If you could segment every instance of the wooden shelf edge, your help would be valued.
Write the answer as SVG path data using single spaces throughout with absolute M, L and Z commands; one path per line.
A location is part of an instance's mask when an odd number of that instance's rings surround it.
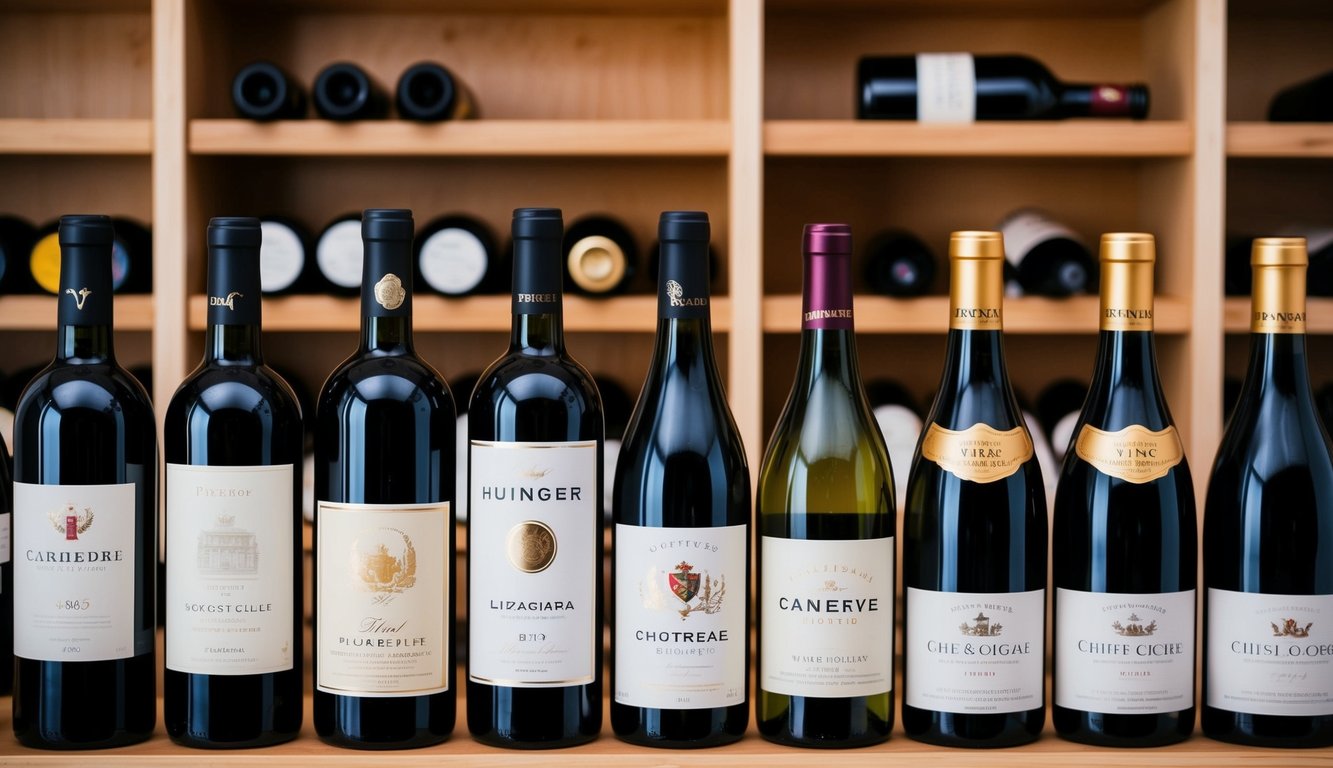
M 1004 310 L 1004 330 L 1009 334 L 1094 335 L 1098 332 L 1099 297 L 1095 296 L 1078 296 L 1065 299 L 1030 297 L 1006 299 Z M 857 294 L 855 301 L 857 331 L 865 333 L 906 334 L 942 334 L 948 331 L 949 298 L 945 296 L 930 296 L 902 299 Z M 801 296 L 797 295 L 767 296 L 763 302 L 763 328 L 767 333 L 798 333 L 801 329 Z M 1162 296 L 1157 298 L 1155 306 L 1155 330 L 1160 334 L 1183 334 L 1189 330 L 1189 302 L 1176 297 Z
M 282 121 L 266 124 L 234 119 L 197 119 L 189 121 L 189 152 L 199 155 L 386 156 L 556 156 L 564 157 L 665 156 L 725 157 L 731 149 L 731 127 L 727 120 L 480 120 L 422 124 L 399 120 L 371 121 L 344 124 L 321 120 Z
M 8 118 L 0 120 L 0 154 L 137 155 L 150 155 L 152 150 L 152 121 L 148 119 L 115 119 L 81 118 L 39 119 Z
M 0 330 L 25 331 L 54 331 L 56 327 L 56 297 L 42 295 L 0 295 Z M 152 295 L 121 295 L 114 298 L 114 326 L 117 331 L 151 331 L 154 325 L 154 304 Z
M 1224 301 L 1224 331 L 1230 334 L 1249 334 L 1251 325 L 1251 299 L 1247 297 L 1227 297 Z M 1307 302 L 1306 328 L 1308 334 L 1333 334 L 1333 298 L 1319 297 L 1308 297 Z
M 1226 145 L 1228 157 L 1245 158 L 1333 158 L 1333 123 L 1292 123 L 1232 122 L 1227 125 Z
M 767 156 L 848 157 L 944 156 L 978 157 L 1186 157 L 1192 152 L 1191 126 L 1186 121 L 1152 121 L 1134 122 L 1106 120 L 1028 123 L 997 122 L 951 125 L 933 125 L 902 121 L 809 120 L 769 120 L 764 125 L 764 151 Z
M 509 332 L 511 324 L 511 298 L 508 294 L 454 299 L 425 295 L 414 296 L 414 329 L 427 332 Z M 316 295 L 266 298 L 262 304 L 265 331 L 308 332 L 354 332 L 360 329 L 359 299 Z M 566 332 L 655 332 L 657 325 L 656 295 L 632 295 L 600 299 L 572 296 L 564 297 L 564 320 Z M 725 333 L 730 327 L 731 311 L 729 297 L 721 296 L 711 299 L 713 329 Z M 206 297 L 194 294 L 189 301 L 189 330 L 198 331 L 206 329 Z

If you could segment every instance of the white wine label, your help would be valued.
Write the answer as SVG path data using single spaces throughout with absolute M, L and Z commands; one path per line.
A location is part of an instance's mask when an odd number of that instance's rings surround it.
M 1019 426 L 1003 432 L 981 422 L 963 430 L 950 430 L 931 422 L 921 443 L 921 456 L 961 479 L 981 483 L 995 482 L 1015 474 L 1034 454 L 1034 445 L 1026 428 Z
M 615 701 L 630 706 L 666 709 L 698 709 L 730 706 L 745 702 L 748 580 L 746 554 L 748 525 L 709 528 L 675 528 L 616 525 L 615 572 Z
M 976 97 L 975 68 L 973 55 L 965 53 L 916 54 L 917 88 L 917 109 L 918 121 L 924 123 L 972 123 L 975 119 Z
M 475 682 L 512 687 L 562 687 L 591 683 L 596 677 L 595 652 L 601 637 L 596 608 L 596 570 L 602 566 L 596 554 L 600 536 L 597 442 L 591 441 L 548 443 L 508 443 L 471 441 L 469 497 L 469 678 Z
M 1195 590 L 1156 594 L 1096 593 L 1057 588 L 1055 639 L 1055 703 L 1061 707 L 1088 712 L 1124 714 L 1151 714 L 1176 712 L 1194 706 L 1195 636 Z
M 356 220 L 347 220 L 333 224 L 322 235 L 316 244 L 316 263 L 322 274 L 332 283 L 343 288 L 352 288 L 360 286 L 362 277 L 364 254 L 363 243 L 361 237 L 361 223 Z
M 135 533 L 136 487 L 134 483 L 103 485 L 42 485 L 14 482 L 14 654 L 22 658 L 47 661 L 102 661 L 135 657 Z
M 1032 249 L 1044 242 L 1062 238 L 1082 243 L 1082 237 L 1070 228 L 1049 218 L 1044 212 L 1031 209 L 1024 209 L 1009 215 L 998 227 L 1002 233 L 1007 260 L 1016 267 L 1020 266 Z
M 1104 431 L 1085 424 L 1078 437 L 1074 447 L 1078 456 L 1102 473 L 1135 484 L 1143 484 L 1163 477 L 1184 459 L 1183 446 L 1174 427 L 1169 425 L 1164 430 L 1152 431 L 1141 425 L 1132 425 L 1114 432 Z
M 892 537 L 860 540 L 800 540 L 765 536 L 761 538 L 762 570 L 760 689 L 784 695 L 839 698 L 877 695 L 893 690 L 894 541 Z
M 293 651 L 294 595 L 293 465 L 218 467 L 166 464 L 166 668 L 193 674 L 241 675 L 262 674 L 292 669 L 296 661 Z
M 908 705 L 925 710 L 956 713 L 1006 713 L 1027 711 L 1044 707 L 1045 613 L 1045 589 L 1016 593 L 954 593 L 906 588 L 905 700 Z
M 1287 716 L 1333 716 L 1333 595 L 1275 595 L 1208 589 L 1207 651 L 1207 706 L 1240 713 Z
M 299 277 L 304 267 L 306 255 L 301 238 L 288 226 L 276 221 L 262 221 L 261 226 L 262 243 L 260 254 L 260 279 L 262 292 L 282 291 L 290 287 Z
M 453 553 L 448 551 L 448 527 L 453 523 L 448 502 L 420 504 L 348 504 L 319 501 L 316 516 L 316 689 L 329 693 L 362 697 L 419 696 L 448 691 L 452 672 L 448 629 L 449 571 Z
M 484 245 L 476 235 L 462 228 L 447 228 L 435 232 L 423 242 L 420 248 L 419 263 L 423 278 L 435 290 L 448 295 L 459 295 L 475 289 L 485 276 L 488 265 L 488 254 Z

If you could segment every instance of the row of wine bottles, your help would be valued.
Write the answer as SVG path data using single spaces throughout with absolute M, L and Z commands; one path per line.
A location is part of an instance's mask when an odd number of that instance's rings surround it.
M 475 118 L 479 112 L 471 91 L 454 73 L 441 64 L 425 61 L 409 66 L 398 79 L 393 101 L 400 118 L 422 122 Z M 388 118 L 390 100 L 384 88 L 365 69 L 351 62 L 341 61 L 326 66 L 318 73 L 310 90 L 310 100 L 318 117 L 339 122 Z M 239 116 L 259 121 L 305 119 L 307 111 L 306 92 L 296 80 L 275 64 L 267 61 L 257 61 L 244 66 L 233 78 L 231 93 L 233 106 Z
M 44 293 L 54 295 L 58 292 L 61 255 L 57 221 L 38 228 L 18 216 L 0 214 L 0 295 Z M 113 221 L 114 233 L 112 256 L 112 290 L 119 293 L 149 293 L 152 289 L 152 237 L 147 227 L 128 219 L 120 218 Z
M 1200 705 L 1204 733 L 1226 740 L 1284 746 L 1333 745 L 1333 648 L 1319 627 L 1333 609 L 1333 455 L 1313 409 L 1304 349 L 1305 242 L 1294 237 L 1256 240 L 1251 373 L 1212 470 L 1204 528 L 1203 702 L 1194 701 L 1197 548 L 1193 482 L 1157 376 L 1152 326 L 1154 238 L 1135 232 L 1102 236 L 1099 358 L 1056 492 L 1053 530 L 1048 530 L 1042 475 L 1004 366 L 1002 234 L 970 231 L 952 235 L 950 332 L 942 382 L 905 478 L 903 729 L 915 739 L 956 746 L 995 746 L 1033 741 L 1044 726 L 1048 535 L 1054 562 L 1054 726 L 1064 737 L 1101 745 L 1163 745 L 1190 735 Z M 602 402 L 592 378 L 565 350 L 561 306 L 563 218 L 557 209 L 515 210 L 511 344 L 469 393 L 466 485 L 456 488 L 454 395 L 412 346 L 411 212 L 392 208 L 365 211 L 361 345 L 326 381 L 316 404 L 313 637 L 315 730 L 324 741 L 349 747 L 398 748 L 441 742 L 455 727 L 452 504 L 468 495 L 467 726 L 476 740 L 510 748 L 572 745 L 596 738 L 602 724 Z M 707 288 L 708 216 L 697 211 L 662 214 L 658 326 L 652 361 L 618 456 L 613 488 L 610 723 L 621 739 L 660 747 L 708 746 L 741 738 L 752 711 L 765 738 L 799 746 L 856 746 L 886 739 L 894 721 L 895 480 L 860 378 L 853 329 L 850 227 L 833 223 L 806 226 L 801 346 L 794 386 L 765 453 L 751 519 L 750 470 L 716 367 Z M 117 365 L 111 345 L 110 222 L 103 216 L 64 217 L 56 360 L 24 390 L 16 417 L 12 577 L 15 735 L 30 747 L 98 747 L 143 740 L 155 729 L 153 602 L 158 467 L 152 407 L 144 390 Z M 173 740 L 198 747 L 254 746 L 294 739 L 302 722 L 299 477 L 303 415 L 289 387 L 262 363 L 258 219 L 219 218 L 210 222 L 206 359 L 177 390 L 165 415 L 167 558 L 165 722 Z M 749 687 L 750 556 L 757 559 L 755 689 Z

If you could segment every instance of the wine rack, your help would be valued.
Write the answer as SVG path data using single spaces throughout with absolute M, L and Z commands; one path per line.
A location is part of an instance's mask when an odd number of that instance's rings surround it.
M 644 246 L 652 239 L 658 210 L 697 207 L 711 212 L 721 265 L 713 309 L 720 362 L 754 469 L 790 384 L 797 348 L 802 222 L 849 220 L 862 241 L 880 227 L 905 225 L 941 255 L 950 229 L 990 227 L 1015 206 L 1042 204 L 1085 234 L 1143 228 L 1159 237 L 1157 325 L 1163 379 L 1201 490 L 1222 431 L 1221 380 L 1244 365 L 1245 301 L 1222 297 L 1222 249 L 1227 228 L 1279 228 L 1287 215 L 1316 214 L 1333 195 L 1333 126 L 1261 123 L 1267 98 L 1280 86 L 1333 67 L 1333 9 L 1297 0 L 428 0 L 7 0 L 0 12 L 0 209 L 43 223 L 65 212 L 106 212 L 153 223 L 155 293 L 117 299 L 117 350 L 126 364 L 153 363 L 158 414 L 202 350 L 205 226 L 210 215 L 291 214 L 314 229 L 347 212 L 373 206 L 412 206 L 420 220 L 463 209 L 505 233 L 512 207 L 560 205 L 568 217 L 607 211 L 625 219 Z M 855 57 L 920 49 L 1032 54 L 1065 80 L 1143 81 L 1153 90 L 1150 120 L 932 126 L 852 121 Z M 271 58 L 307 87 L 320 67 L 338 58 L 356 61 L 387 87 L 417 59 L 439 59 L 469 85 L 482 108 L 481 121 L 420 125 L 395 120 L 339 125 L 312 119 L 261 125 L 235 119 L 228 101 L 233 72 L 255 58 Z M 922 400 L 938 385 L 947 312 L 947 270 L 940 270 L 930 296 L 904 301 L 857 294 L 859 341 L 865 376 L 892 376 Z M 1018 299 L 1007 304 L 1008 352 L 1016 385 L 1032 395 L 1056 378 L 1090 376 L 1096 342 L 1095 297 Z M 314 390 L 355 344 L 356 299 L 294 295 L 265 302 L 268 357 Z M 641 279 L 634 294 L 603 300 L 567 298 L 569 346 L 579 360 L 636 391 L 647 369 L 655 304 Z M 418 347 L 449 378 L 480 369 L 502 351 L 507 335 L 507 297 L 452 299 L 422 296 L 417 302 Z M 1201 738 L 1153 752 L 1090 750 L 1048 736 L 1031 747 L 986 754 L 986 761 L 1019 765 L 1128 765 L 1333 764 L 1327 753 L 1277 753 L 1221 745 Z M 518 755 L 473 744 L 461 719 L 452 742 L 426 751 L 376 755 L 380 763 L 656 765 L 684 758 L 603 739 L 575 750 Z M 6 373 L 49 358 L 56 303 L 47 297 L 0 296 L 0 328 Z M 173 747 L 162 733 L 138 748 L 71 756 L 21 751 L 9 735 L 7 702 L 0 702 L 0 763 L 103 765 L 197 762 L 199 754 Z M 971 765 L 978 756 L 917 745 L 896 734 L 884 747 L 820 755 L 835 765 L 876 765 L 895 760 Z M 296 744 L 208 758 L 213 763 L 331 764 L 360 758 L 319 744 L 308 728 Z M 689 754 L 700 765 L 807 764 L 811 753 L 766 745 L 753 733 L 737 746 Z M 1331 350 L 1333 300 L 1310 301 L 1311 359 Z

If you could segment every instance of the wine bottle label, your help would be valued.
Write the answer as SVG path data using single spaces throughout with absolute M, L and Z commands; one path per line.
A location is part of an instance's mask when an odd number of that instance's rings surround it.
M 451 514 L 449 502 L 418 504 L 350 504 L 319 501 L 316 516 L 316 689 L 327 693 L 363 697 L 419 696 L 447 692 L 453 671 L 450 656 L 448 611 L 452 554 L 446 551 Z
M 14 482 L 14 542 L 15 548 L 14 653 L 21 658 L 46 661 L 101 661 L 129 658 L 137 655 L 135 577 L 136 487 L 134 483 L 103 485 L 43 485 Z
M 1102 473 L 1135 484 L 1144 484 L 1163 477 L 1184 459 L 1183 446 L 1174 425 L 1159 431 L 1152 431 L 1141 425 L 1133 425 L 1114 432 L 1103 431 L 1085 423 L 1075 443 L 1076 454 Z
M 192 674 L 240 675 L 261 674 L 292 669 L 296 660 L 293 649 L 294 595 L 293 466 L 194 466 L 168 463 L 166 469 L 166 668 Z
M 424 281 L 437 291 L 447 295 L 462 295 L 477 288 L 485 276 L 488 266 L 489 255 L 484 244 L 477 236 L 465 229 L 450 227 L 435 232 L 422 243 L 419 255 L 419 264 Z
M 905 700 L 908 705 L 925 710 L 965 714 L 1024 712 L 1044 707 L 1045 589 L 1014 593 L 968 593 L 940 592 L 909 587 L 906 591 L 906 671 Z
M 298 280 L 304 268 L 306 253 L 300 237 L 287 225 L 273 221 L 264 221 L 260 224 L 262 237 L 260 265 L 260 278 L 262 292 L 269 293 L 287 290 Z
M 344 288 L 355 288 L 361 285 L 364 262 L 364 249 L 361 234 L 361 221 L 350 219 L 332 224 L 320 238 L 316 247 L 316 263 L 322 274 L 335 285 Z
M 1150 714 L 1177 712 L 1194 706 L 1195 636 L 1195 590 L 1155 594 L 1094 593 L 1060 588 L 1056 593 L 1055 660 L 1055 704 L 1078 711 L 1123 714 Z
M 1333 716 L 1333 630 L 1333 595 L 1283 595 L 1237 592 L 1212 588 L 1208 590 L 1207 649 L 1207 704 L 1211 707 L 1248 714 L 1291 716 Z
M 894 541 L 892 537 L 858 540 L 803 540 L 765 536 L 761 538 L 762 570 L 760 689 L 782 695 L 839 698 L 879 695 L 893 689 Z
M 924 123 L 970 123 L 975 120 L 976 98 L 975 65 L 972 54 L 962 53 L 928 53 L 916 55 L 917 89 L 917 121 Z
M 1041 211 L 1025 209 L 1010 215 L 998 226 L 1003 236 L 1006 259 L 1015 267 L 1019 267 L 1034 248 L 1042 243 L 1055 239 L 1067 239 L 1082 243 L 1082 238 L 1073 230 L 1049 218 Z
M 668 709 L 702 709 L 729 706 L 745 702 L 747 662 L 747 525 L 707 528 L 665 528 L 616 525 L 615 570 L 615 701 L 629 706 Z
M 1026 430 L 1020 426 L 1003 432 L 981 423 L 960 431 L 949 430 L 933 422 L 927 429 L 921 444 L 921 456 L 961 479 L 981 483 L 995 482 L 1015 474 L 1034 454 L 1032 439 Z
M 602 641 L 596 605 L 597 546 L 600 536 L 597 442 L 508 443 L 475 440 L 471 442 L 469 497 L 469 678 L 474 682 L 512 687 L 562 687 L 589 684 L 596 678 L 596 646 Z

